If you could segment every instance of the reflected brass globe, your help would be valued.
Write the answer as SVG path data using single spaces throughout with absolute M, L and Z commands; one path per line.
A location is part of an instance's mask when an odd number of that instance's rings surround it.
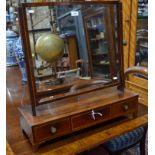
M 63 55 L 64 43 L 63 39 L 61 39 L 58 35 L 54 34 L 46 34 L 41 36 L 40 36 L 37 41 L 36 44 L 36 53 L 44 60 L 50 63 L 54 63 L 55 62 Z

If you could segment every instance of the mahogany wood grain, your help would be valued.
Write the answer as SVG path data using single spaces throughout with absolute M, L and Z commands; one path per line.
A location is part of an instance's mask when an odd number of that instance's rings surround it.
M 81 130 L 87 127 L 92 126 L 105 121 L 110 120 L 119 116 L 123 116 L 129 114 L 136 115 L 138 108 L 138 95 L 133 93 L 126 90 L 123 92 L 120 91 L 115 87 L 104 89 L 99 91 L 91 92 L 87 94 L 76 96 L 53 102 L 50 104 L 41 105 L 36 108 L 36 112 L 37 116 L 33 117 L 30 106 L 26 105 L 20 108 L 19 108 L 21 115 L 21 128 L 26 134 L 29 138 L 31 143 L 36 150 L 40 144 L 57 137 L 59 137 L 65 134 L 72 133 L 77 130 Z M 54 134 L 50 134 L 50 130 L 53 125 L 56 130 L 59 131 Z M 128 109 L 124 109 L 126 105 Z M 72 126 L 72 129 L 69 127 Z
M 22 43 L 23 50 L 25 58 L 26 64 L 26 68 L 27 78 L 29 86 L 28 88 L 29 88 L 30 95 L 31 99 L 32 103 L 31 101 L 32 107 L 32 112 L 35 117 L 36 113 L 35 107 L 37 102 L 36 91 L 35 80 L 34 76 L 34 72 L 33 68 L 34 70 L 32 55 L 30 47 L 29 35 L 28 30 L 27 20 L 26 13 L 26 9 L 21 7 L 22 6 L 18 7 L 18 11 L 19 21 L 20 31 Z
M 34 135 L 35 137 L 34 138 L 36 142 L 40 142 L 44 141 L 48 139 L 52 139 L 58 136 L 62 135 L 71 131 L 70 122 L 69 118 L 64 118 L 66 119 L 55 121 L 57 122 L 47 123 L 49 124 L 34 127 L 35 132 L 34 130 L 35 135 Z M 54 132 L 53 130 L 53 134 L 51 130 L 52 130 L 51 128 L 53 128 Z
M 134 98 L 136 99 L 132 99 L 126 102 L 121 103 L 117 104 L 114 104 L 111 109 L 111 114 L 112 112 L 114 118 L 114 116 L 117 117 L 115 116 L 120 116 L 124 114 L 131 113 L 133 112 L 131 111 L 135 111 L 135 113 L 137 108 L 138 110 L 138 103 L 137 105 L 138 101 L 138 98 Z
M 131 122 L 128 122 L 128 119 L 118 119 L 107 124 L 107 123 L 103 125 L 96 127 L 88 129 L 77 134 L 74 134 L 54 141 L 47 144 L 42 147 L 41 146 L 37 152 L 33 151 L 32 147 L 28 141 L 28 139 L 22 133 L 22 131 L 20 127 L 19 120 L 20 115 L 18 109 L 19 106 L 21 106 L 21 97 L 24 91 L 25 87 L 21 85 L 21 83 L 22 77 L 18 67 L 8 67 L 6 72 L 7 78 L 7 86 L 6 111 L 7 115 L 6 120 L 7 127 L 6 134 L 7 140 L 15 155 L 37 155 L 46 153 L 49 154 L 54 154 L 55 152 L 59 155 L 62 150 L 62 154 L 76 154 L 85 150 L 90 149 L 110 139 L 127 131 L 132 130 L 137 127 L 142 126 L 146 123 L 147 123 L 147 115 L 145 116 L 147 112 L 147 108 L 139 104 L 138 117 Z M 27 92 L 23 100 L 23 103 L 30 102 L 30 98 Z M 93 94 L 89 94 L 88 96 L 82 95 L 81 99 L 91 98 L 89 97 Z M 99 134 L 103 135 L 105 136 L 98 137 Z M 107 91 L 106 95 L 109 95 L 109 92 Z M 103 91 L 99 94 L 102 95 Z M 108 100 L 105 97 L 104 100 Z M 119 125 L 117 128 L 115 126 Z M 116 133 L 116 130 L 113 129 L 117 129 Z M 85 102 L 81 103 L 82 104 Z
M 124 75 L 124 63 L 123 56 L 124 58 L 123 49 L 123 23 L 122 19 L 123 20 L 122 8 L 122 4 L 119 0 L 119 2 L 117 6 L 117 15 L 118 13 L 117 18 L 117 24 L 119 37 L 118 38 L 118 49 L 119 53 L 118 51 L 119 58 L 120 74 L 120 81 L 121 85 L 117 87 L 121 90 L 123 90 L 125 86 Z
M 94 124 L 97 124 L 104 121 L 108 120 L 110 117 L 110 107 L 106 107 L 108 108 L 104 108 L 92 110 L 96 113 L 99 113 L 103 115 L 96 114 L 96 116 L 95 114 L 93 119 L 92 112 L 93 111 L 86 112 L 72 117 L 71 120 L 72 128 L 74 131 L 80 129 L 80 128 L 84 128 L 90 126 Z
M 73 0 L 74 1 L 69 1 L 65 2 L 67 1 L 61 2 L 46 2 L 38 3 L 40 2 L 36 3 L 38 2 L 34 3 L 22 3 L 22 6 L 25 7 L 33 7 L 42 6 L 46 6 L 61 5 L 70 5 L 71 3 L 78 4 L 89 4 L 91 3 L 88 1 L 81 0 L 77 1 Z M 105 4 L 118 4 L 119 0 L 104 0 L 100 1 L 101 4 L 101 2 Z M 94 1 L 96 0 L 90 2 L 92 3 L 93 4 L 98 4 L 99 2 L 99 1 Z
M 37 117 L 33 117 L 30 109 L 31 109 L 29 105 L 24 105 L 24 106 L 20 108 L 20 110 L 25 119 L 28 120 L 29 123 L 35 125 L 41 122 L 51 121 L 59 119 L 63 117 L 67 117 L 73 115 L 74 115 L 87 111 L 101 107 L 117 103 L 127 101 L 133 98 L 138 97 L 138 95 L 127 90 L 123 91 L 125 92 L 123 94 L 120 90 L 119 92 L 116 87 L 112 87 L 114 88 L 109 88 L 101 90 L 94 92 L 96 93 L 92 92 L 86 94 L 72 97 L 58 101 L 52 102 L 50 104 L 46 105 L 41 105 L 37 107 L 36 108 Z

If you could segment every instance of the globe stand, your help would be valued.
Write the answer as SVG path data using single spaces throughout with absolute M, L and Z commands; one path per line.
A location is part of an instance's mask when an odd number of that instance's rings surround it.
M 52 64 L 51 66 L 52 74 L 49 79 L 44 81 L 44 84 L 52 86 L 54 85 L 58 85 L 63 83 L 64 82 L 64 78 L 57 78 L 57 71 L 56 64 Z
M 44 82 L 46 85 L 50 85 L 50 86 L 62 84 L 64 81 L 64 79 L 62 78 L 58 79 L 60 78 L 57 78 L 53 79 L 55 78 L 48 80 Z

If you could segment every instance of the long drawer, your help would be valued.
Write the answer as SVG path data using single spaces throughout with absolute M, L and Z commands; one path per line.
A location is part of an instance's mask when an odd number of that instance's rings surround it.
M 54 122 L 50 122 L 44 125 L 40 126 L 34 127 L 34 134 L 35 132 L 34 138 L 36 142 L 40 142 L 44 141 L 48 139 L 52 139 L 54 138 L 65 134 L 71 132 L 70 121 L 70 119 L 69 118 L 65 118 L 67 119 L 58 120 Z
M 108 107 L 110 106 L 99 109 L 94 109 L 93 111 L 93 109 L 87 112 L 82 113 L 71 117 L 72 130 L 78 130 L 78 129 L 87 127 L 97 123 L 102 122 L 109 119 L 110 115 L 110 107 Z

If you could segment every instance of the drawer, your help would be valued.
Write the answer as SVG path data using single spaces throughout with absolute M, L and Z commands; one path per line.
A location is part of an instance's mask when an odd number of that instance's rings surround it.
M 79 115 L 74 116 L 71 118 L 72 130 L 76 130 L 80 128 L 84 128 L 98 123 L 106 120 L 109 119 L 110 115 L 110 109 L 109 107 L 105 107 L 107 108 L 97 109 L 91 110 L 87 112 L 79 114 Z
M 40 142 L 45 140 L 48 139 L 52 139 L 58 136 L 63 135 L 66 133 L 70 132 L 71 130 L 70 123 L 70 119 L 68 118 L 66 119 L 64 119 L 53 122 L 48 123 L 45 125 L 34 127 L 34 134 L 35 138 L 34 136 L 36 142 Z
M 130 113 L 131 113 L 138 110 L 138 98 L 136 98 L 134 99 L 120 103 L 113 104 L 111 107 L 111 117 L 114 117 L 127 114 Z

